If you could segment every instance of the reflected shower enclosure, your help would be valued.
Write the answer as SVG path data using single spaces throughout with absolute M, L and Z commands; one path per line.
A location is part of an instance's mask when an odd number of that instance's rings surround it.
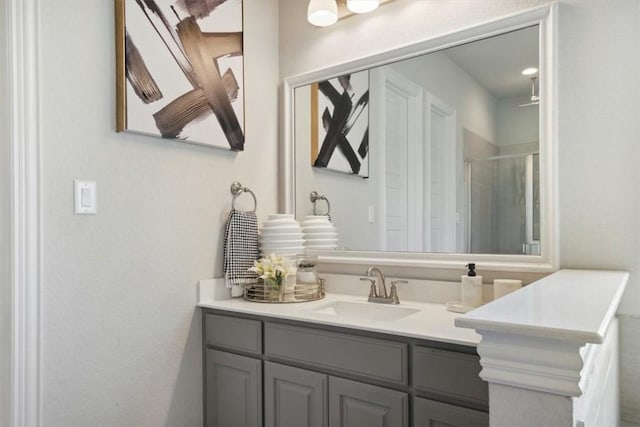
M 540 202 L 539 179 L 539 153 L 528 153 L 494 156 L 465 162 L 465 175 L 467 203 L 467 247 L 469 253 L 521 254 L 540 255 Z

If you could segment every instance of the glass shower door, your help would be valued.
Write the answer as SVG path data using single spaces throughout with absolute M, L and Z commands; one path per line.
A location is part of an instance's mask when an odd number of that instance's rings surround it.
M 469 253 L 514 254 L 527 254 L 538 255 L 540 249 L 539 238 L 539 154 L 535 154 L 498 156 L 473 160 L 466 163 L 467 213 L 467 247 Z

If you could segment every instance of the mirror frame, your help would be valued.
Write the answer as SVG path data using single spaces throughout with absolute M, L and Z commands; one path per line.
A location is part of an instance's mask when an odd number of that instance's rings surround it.
M 370 56 L 285 78 L 283 83 L 284 137 L 282 178 L 283 212 L 295 214 L 295 198 L 294 97 L 296 88 L 318 81 L 379 66 L 531 26 L 539 25 L 540 74 L 539 91 L 541 98 L 540 107 L 540 149 L 541 255 L 507 255 L 485 254 L 354 251 L 314 251 L 322 263 L 341 264 L 370 264 L 405 267 L 458 269 L 467 262 L 481 263 L 484 270 L 544 273 L 555 271 L 559 268 L 558 258 L 557 177 L 557 139 L 558 135 L 557 80 L 557 25 L 558 5 L 553 3 L 424 40 L 392 50 L 382 51 Z

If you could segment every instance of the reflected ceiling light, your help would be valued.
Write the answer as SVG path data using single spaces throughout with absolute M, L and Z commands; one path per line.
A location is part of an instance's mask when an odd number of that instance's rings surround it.
M 536 76 L 532 76 L 531 78 L 530 76 L 531 82 L 531 95 L 528 103 L 518 105 L 520 106 L 518 107 L 524 107 L 536 105 L 539 105 L 540 99 L 540 97 L 535 94 L 535 83 L 537 78 Z
M 316 26 L 323 27 L 332 25 L 338 21 L 338 12 L 337 5 L 335 0 L 309 0 L 307 19 L 310 23 Z
M 379 5 L 380 1 L 378 0 L 347 0 L 346 3 L 349 10 L 354 13 L 365 13 L 370 12 L 376 9 Z
M 536 74 L 538 71 L 538 69 L 534 67 L 530 67 L 525 69 L 522 71 L 522 74 L 526 76 L 530 76 Z

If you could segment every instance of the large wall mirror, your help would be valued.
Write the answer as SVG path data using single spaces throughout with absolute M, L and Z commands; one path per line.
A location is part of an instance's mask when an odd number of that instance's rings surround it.
M 551 7 L 541 8 L 402 49 L 366 59 L 287 79 L 289 178 L 287 182 L 288 209 L 300 220 L 315 212 L 309 196 L 314 191 L 330 200 L 331 218 L 339 233 L 339 250 L 320 252 L 323 257 L 332 262 L 348 262 L 370 258 L 371 262 L 428 266 L 470 259 L 494 263 L 497 268 L 554 269 L 553 168 L 553 79 Z M 330 204 L 315 205 L 316 213 L 325 213 Z

